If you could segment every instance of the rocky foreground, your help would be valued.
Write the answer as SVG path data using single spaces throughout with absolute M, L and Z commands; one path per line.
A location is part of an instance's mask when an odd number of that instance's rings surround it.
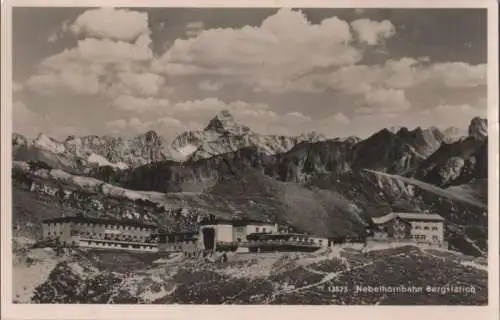
M 156 254 L 146 254 L 75 250 L 58 255 L 50 249 L 30 249 L 17 243 L 14 264 L 14 303 L 29 303 L 170 304 L 334 304 L 435 305 L 487 305 L 487 269 L 484 259 L 469 257 L 449 251 L 440 251 L 407 246 L 362 252 L 354 246 L 311 253 L 232 254 L 227 263 L 198 260 L 185 260 L 182 256 L 161 257 Z M 468 288 L 475 292 L 445 293 L 411 292 L 407 293 L 357 292 L 356 287 L 377 287 L 381 285 L 395 287 L 458 286 Z

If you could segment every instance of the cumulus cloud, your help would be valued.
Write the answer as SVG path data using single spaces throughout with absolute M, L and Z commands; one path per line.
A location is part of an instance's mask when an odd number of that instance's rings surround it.
M 198 86 L 201 90 L 211 92 L 220 90 L 220 89 L 224 86 L 219 83 L 205 80 L 206 81 L 203 81 L 199 82 Z
M 485 64 L 475 65 L 464 63 L 430 63 L 424 59 L 402 58 L 398 60 L 387 60 L 383 65 L 360 65 L 344 66 L 327 73 L 312 74 L 301 79 L 293 85 L 293 91 L 322 92 L 329 90 L 338 90 L 350 94 L 364 94 L 377 88 L 408 89 L 422 85 L 435 87 L 458 88 L 470 88 L 486 85 L 486 79 L 487 73 Z
M 487 73 L 486 64 L 472 65 L 462 62 L 452 62 L 448 63 L 441 63 L 433 64 L 423 75 L 423 80 L 434 80 L 442 82 L 446 86 L 452 88 L 459 88 L 476 87 L 482 85 L 486 85 L 487 77 Z
M 163 77 L 153 73 L 137 73 L 128 71 L 130 72 L 119 72 L 114 79 L 110 82 L 109 88 L 107 88 L 107 93 L 114 96 L 123 95 L 157 96 L 165 84 L 165 80 Z
M 98 77 L 94 74 L 80 74 L 67 71 L 63 71 L 59 73 L 52 73 L 35 75 L 30 77 L 27 82 L 27 85 L 31 90 L 44 95 L 51 95 L 55 93 L 72 93 L 88 95 L 98 94 L 100 87 Z
M 145 35 L 146 39 L 140 36 L 134 44 L 118 41 L 91 39 L 91 38 L 79 41 L 77 47 L 69 49 L 43 60 L 38 73 L 30 77 L 27 81 L 28 86 L 34 91 L 46 94 L 51 94 L 55 92 L 63 92 L 79 94 L 97 94 L 101 88 L 105 88 L 104 79 L 108 79 L 118 72 L 133 70 L 133 63 L 149 60 L 153 55 L 149 45 L 149 38 Z M 144 74 L 138 74 L 136 80 L 130 80 L 131 75 L 118 74 L 119 79 L 126 82 L 129 86 L 138 85 L 131 91 L 142 93 L 157 90 L 162 84 L 161 77 Z M 153 84 L 148 88 L 144 87 Z
M 136 39 L 141 35 L 149 33 L 148 22 L 148 17 L 147 13 L 125 9 L 105 8 L 99 8 L 86 11 L 77 18 L 71 26 L 71 30 L 75 33 L 95 37 L 126 41 L 132 41 Z
M 351 119 L 341 112 L 339 112 L 330 117 L 327 118 L 327 120 L 332 122 L 334 124 L 342 124 L 346 125 L 350 123 L 351 123 Z
M 456 127 L 464 130 L 467 129 L 472 118 L 478 116 L 483 117 L 487 117 L 487 108 L 484 106 L 472 106 L 468 104 L 462 104 L 458 105 L 439 105 L 433 108 L 421 111 L 419 115 L 419 123 L 432 125 L 438 123 L 443 127 Z
M 386 20 L 380 22 L 374 21 L 367 19 L 359 19 L 351 22 L 351 26 L 360 42 L 365 43 L 369 45 L 376 45 L 380 42 L 395 35 L 395 28 L 390 21 Z
M 37 92 L 47 94 L 62 92 L 78 94 L 95 94 L 108 89 L 110 80 L 117 81 L 117 86 L 122 88 L 126 91 L 118 91 L 117 94 L 155 94 L 163 83 L 161 77 L 152 75 L 144 71 L 145 67 L 140 64 L 149 61 L 153 58 L 147 13 L 122 9 L 105 8 L 101 9 L 92 9 L 84 12 L 71 24 L 67 21 L 61 31 L 71 30 L 75 33 L 87 37 L 78 41 L 75 47 L 66 49 L 59 53 L 44 59 L 40 64 L 38 72 L 27 81 L 31 90 Z M 137 73 L 135 80 L 130 73 Z
M 238 81 L 252 87 L 268 89 L 279 88 L 295 77 L 305 74 L 317 68 L 323 68 L 335 66 L 351 65 L 361 60 L 361 53 L 355 48 L 349 44 L 352 38 L 348 23 L 335 17 L 326 19 L 319 24 L 311 24 L 301 12 L 287 9 L 283 9 L 264 20 L 259 27 L 246 26 L 240 29 L 211 29 L 202 31 L 197 37 L 185 40 L 177 39 L 169 50 L 153 64 L 155 70 L 170 75 L 220 75 L 226 77 L 232 77 L 231 82 Z
M 114 41 L 106 39 L 96 39 L 90 38 L 78 41 L 77 46 L 43 60 L 40 66 L 53 69 L 62 69 L 66 68 L 67 64 L 78 64 L 83 65 L 91 63 L 94 64 L 125 64 L 133 62 L 147 61 L 153 57 L 150 45 L 151 41 L 148 35 L 139 37 L 135 43 L 131 43 L 120 41 Z
M 404 91 L 395 89 L 377 89 L 372 91 L 368 91 L 364 96 L 366 105 L 362 107 L 355 109 L 355 112 L 360 113 L 375 113 L 379 112 L 388 113 L 394 113 L 406 111 L 411 108 L 411 103 L 407 99 Z
M 157 112 L 163 110 L 168 112 L 167 108 L 171 105 L 168 99 L 144 98 L 126 95 L 120 95 L 113 100 L 111 105 L 116 108 L 124 111 L 128 111 L 137 113 L 150 112 Z
M 290 112 L 292 113 L 287 113 L 285 116 L 296 121 L 300 121 L 301 122 L 305 121 L 306 122 L 311 121 L 311 119 L 310 117 L 303 114 L 299 112 Z
M 136 117 L 125 119 L 119 119 L 106 122 L 106 126 L 112 133 L 121 135 L 125 134 L 130 135 L 134 135 L 146 132 L 153 129 L 165 137 L 170 138 L 188 129 L 188 127 L 182 124 L 182 122 L 175 118 L 169 116 L 151 120 Z

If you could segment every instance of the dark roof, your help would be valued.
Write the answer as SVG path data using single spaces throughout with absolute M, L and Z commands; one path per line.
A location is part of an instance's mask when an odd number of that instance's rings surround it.
M 43 220 L 43 223 L 58 223 L 71 222 L 86 223 L 105 224 L 130 226 L 148 228 L 157 228 L 156 225 L 144 223 L 140 221 L 135 220 L 131 220 L 123 219 L 125 220 L 109 219 L 96 218 L 73 216 L 68 217 L 63 217 L 48 219 Z
M 204 219 L 200 222 L 200 225 L 208 225 L 212 224 L 225 223 L 230 224 L 234 226 L 242 226 L 251 224 L 264 225 L 273 225 L 276 223 L 274 222 L 266 221 L 254 219 L 244 218 L 221 218 L 217 217 L 212 219 L 208 218 Z
M 307 234 L 291 233 L 253 233 L 248 235 L 247 234 L 247 239 L 287 239 L 291 238 L 300 237 L 308 239 L 317 238 L 327 239 L 327 238 L 312 236 Z
M 382 224 L 387 222 L 397 217 L 405 220 L 418 221 L 444 221 L 443 217 L 437 214 L 421 213 L 408 213 L 392 212 L 381 217 L 372 217 L 372 221 L 376 224 Z

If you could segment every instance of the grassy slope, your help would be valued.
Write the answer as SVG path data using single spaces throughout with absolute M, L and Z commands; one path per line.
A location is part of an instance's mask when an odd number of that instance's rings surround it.
M 294 183 L 279 182 L 257 171 L 251 170 L 237 176 L 229 177 L 220 181 L 208 192 L 201 194 L 167 194 L 166 199 L 178 201 L 183 198 L 184 203 L 197 207 L 222 216 L 228 216 L 239 213 L 254 218 L 266 218 L 290 224 L 303 231 L 324 236 L 335 236 L 363 232 L 364 221 L 360 218 L 356 209 L 351 207 L 352 203 L 346 200 L 334 192 L 326 190 L 304 188 Z
M 422 189 L 430 192 L 440 196 L 454 201 L 461 202 L 477 207 L 477 208 L 487 210 L 488 207 L 486 203 L 480 201 L 481 200 L 466 193 L 462 193 L 454 192 L 454 189 L 443 189 L 434 185 L 427 183 L 411 178 L 404 177 L 366 169 L 365 171 L 395 179 L 400 180 L 408 184 L 417 186 Z

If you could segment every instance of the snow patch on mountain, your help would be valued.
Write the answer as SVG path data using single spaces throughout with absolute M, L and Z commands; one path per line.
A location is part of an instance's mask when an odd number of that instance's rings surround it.
M 40 134 L 33 142 L 34 146 L 44 150 L 46 150 L 56 154 L 60 154 L 64 153 L 66 149 L 64 145 L 47 136 L 43 134 Z
M 109 161 L 104 157 L 95 153 L 91 153 L 87 158 L 88 163 L 94 163 L 99 165 L 100 166 L 109 166 L 117 168 L 121 170 L 127 169 L 128 165 L 122 162 L 114 163 L 112 163 Z

